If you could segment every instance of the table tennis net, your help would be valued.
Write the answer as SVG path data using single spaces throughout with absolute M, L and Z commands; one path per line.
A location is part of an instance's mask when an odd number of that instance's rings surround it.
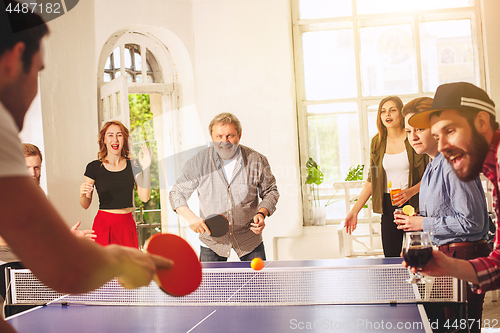
M 65 295 L 54 291 L 44 285 L 27 269 L 9 270 L 7 274 L 10 278 L 10 290 L 8 304 L 37 304 L 55 302 L 74 304 L 119 305 L 204 305 L 208 304 L 227 305 L 294 305 L 317 304 L 362 304 L 436 302 L 460 302 L 459 281 L 450 277 L 441 277 L 433 279 L 433 283 L 423 284 L 408 284 L 409 272 L 399 265 L 380 265 L 376 266 L 301 268 L 266 267 L 263 271 L 255 271 L 251 269 L 231 268 L 204 269 L 202 282 L 198 290 L 187 296 L 181 297 L 171 297 L 160 290 L 154 281 L 146 287 L 131 290 L 121 287 L 116 279 L 111 281 L 94 291 L 79 295 Z

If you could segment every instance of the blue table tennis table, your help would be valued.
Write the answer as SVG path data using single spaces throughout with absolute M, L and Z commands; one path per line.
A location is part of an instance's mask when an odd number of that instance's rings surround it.
M 251 271 L 248 262 L 203 263 L 203 283 L 196 292 L 185 297 L 176 298 L 165 295 L 153 282 L 150 286 L 130 291 L 122 288 L 114 281 L 94 292 L 83 295 L 68 295 L 57 297 L 56 301 L 7 318 L 8 322 L 19 332 L 64 332 L 81 333 L 86 332 L 262 332 L 384 332 L 388 331 L 419 332 L 433 332 L 422 304 L 422 291 L 405 281 L 409 274 L 400 264 L 401 258 L 375 259 L 355 259 L 300 261 L 268 261 L 262 271 Z M 22 281 L 15 291 L 23 293 Z

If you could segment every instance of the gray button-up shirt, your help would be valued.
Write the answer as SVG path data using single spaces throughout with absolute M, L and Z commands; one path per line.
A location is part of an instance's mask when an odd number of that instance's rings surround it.
M 211 214 L 223 214 L 228 220 L 230 225 L 228 233 L 221 237 L 213 238 L 205 234 L 199 234 L 200 240 L 220 256 L 229 257 L 231 248 L 234 248 L 239 257 L 247 254 L 254 250 L 262 241 L 262 235 L 253 233 L 250 229 L 253 218 L 261 207 L 266 208 L 270 216 L 275 210 L 279 195 L 274 177 L 266 157 L 250 148 L 240 145 L 236 154 L 235 168 L 229 182 L 224 175 L 223 162 L 212 146 L 202 151 L 189 160 L 184 167 L 183 173 L 171 190 L 169 196 L 171 205 L 174 210 L 181 206 L 188 206 L 187 201 L 193 192 L 197 190 L 200 203 L 200 217 L 204 219 Z

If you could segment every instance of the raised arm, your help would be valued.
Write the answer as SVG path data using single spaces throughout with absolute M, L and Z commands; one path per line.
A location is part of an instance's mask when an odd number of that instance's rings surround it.
M 150 198 L 151 188 L 151 178 L 150 174 L 151 156 L 151 151 L 144 145 L 142 147 L 142 150 L 139 155 L 139 161 L 143 170 L 135 176 L 137 186 L 137 190 L 139 197 L 143 202 L 147 202 Z
M 82 293 L 95 289 L 114 277 L 118 277 L 121 284 L 129 288 L 144 286 L 149 284 L 158 267 L 171 267 L 171 262 L 163 258 L 147 254 L 134 249 L 115 245 L 104 247 L 72 234 L 58 213 L 50 203 L 41 189 L 28 177 L 16 177 L 0 178 L 0 188 L 8 188 L 10 191 L 0 191 L 0 208 L 3 212 L 0 221 L 0 233 L 27 267 L 31 269 L 38 278 L 48 286 L 60 292 L 69 293 Z

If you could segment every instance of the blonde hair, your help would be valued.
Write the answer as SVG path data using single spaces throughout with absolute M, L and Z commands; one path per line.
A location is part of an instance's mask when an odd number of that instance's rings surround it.
M 221 125 L 232 123 L 234 124 L 238 134 L 239 135 L 241 134 L 242 128 L 241 124 L 237 117 L 230 113 L 221 113 L 219 114 L 213 118 L 209 125 L 209 132 L 211 136 L 212 134 L 213 126 L 217 124 L 223 124 Z
M 25 157 L 34 156 L 39 156 L 41 162 L 42 161 L 43 161 L 42 153 L 41 152 L 37 146 L 29 143 L 22 143 L 23 153 Z

